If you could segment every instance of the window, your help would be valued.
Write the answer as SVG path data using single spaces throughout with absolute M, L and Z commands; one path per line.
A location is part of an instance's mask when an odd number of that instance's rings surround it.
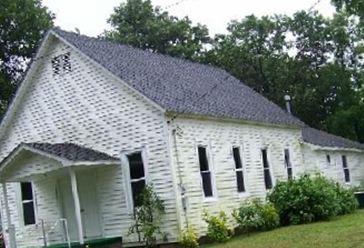
M 287 176 L 289 180 L 292 179 L 292 173 L 293 175 L 292 169 L 292 165 L 290 159 L 290 154 L 289 149 L 284 149 L 284 154 L 285 164 L 287 171 Z
M 237 147 L 233 147 L 233 156 L 235 164 L 235 168 L 237 184 L 237 189 L 239 193 L 245 192 L 245 186 L 243 170 L 242 162 L 240 154 L 240 149 Z
M 326 161 L 328 166 L 332 165 L 331 164 L 331 158 L 329 154 L 327 154 L 326 157 Z
M 141 205 L 139 197 L 146 185 L 146 179 L 143 161 L 141 152 L 136 152 L 138 153 L 134 153 L 127 156 L 128 158 L 129 165 L 130 179 L 132 195 L 133 203 L 134 203 L 134 207 L 137 207 Z
M 344 174 L 344 179 L 346 183 L 350 182 L 350 173 L 347 163 L 347 157 L 344 155 L 342 155 L 342 163 Z
M 62 74 L 68 72 L 70 72 L 72 68 L 71 67 L 70 52 L 53 57 L 51 61 L 53 73 L 56 75 Z
M 271 189 L 273 185 L 272 184 L 272 179 L 271 177 L 269 165 L 267 153 L 267 149 L 263 149 L 261 150 L 262 154 L 263 166 L 264 173 L 264 177 L 265 185 L 266 189 Z
M 203 189 L 204 195 L 206 197 L 212 197 L 213 195 L 212 178 L 212 174 L 210 170 L 209 165 L 206 148 L 201 146 L 199 146 L 198 149 L 198 154 L 200 169 L 201 176 Z
M 21 186 L 21 191 L 22 207 L 23 215 L 24 225 L 30 225 L 35 224 L 35 216 L 34 201 L 32 185 L 30 182 L 23 182 L 19 185 Z

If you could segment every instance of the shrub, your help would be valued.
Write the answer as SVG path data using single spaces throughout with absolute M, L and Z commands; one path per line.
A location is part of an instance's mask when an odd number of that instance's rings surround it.
M 203 220 L 208 224 L 207 237 L 213 241 L 218 242 L 225 242 L 229 240 L 231 238 L 232 234 L 227 222 L 228 221 L 227 216 L 225 212 L 221 211 L 218 216 L 212 216 L 207 213 L 208 212 L 204 212 L 203 216 Z
M 278 182 L 271 192 L 268 196 L 269 201 L 273 203 L 279 214 L 282 225 L 307 223 L 321 220 L 325 220 L 337 214 L 340 207 L 339 206 L 337 198 L 337 192 L 335 184 L 331 181 L 320 175 L 313 176 L 305 175 L 297 179 L 284 182 Z
M 269 230 L 273 229 L 279 225 L 279 217 L 277 212 L 273 205 L 269 203 L 265 204 L 262 203 L 258 200 L 254 200 L 244 204 L 233 212 L 233 217 L 237 222 L 239 231 L 245 232 Z
M 340 185 L 341 184 L 336 183 L 336 188 L 335 186 L 337 196 L 338 208 L 337 214 L 340 215 L 352 213 L 358 208 L 358 202 L 354 194 L 354 190 L 352 189 L 347 189 Z
M 275 206 L 279 213 L 282 225 L 307 223 L 321 220 L 325 220 L 333 216 L 351 213 L 358 207 L 358 203 L 355 197 L 352 189 L 346 189 L 341 185 L 320 175 L 313 176 L 305 175 L 297 179 L 284 182 L 279 182 L 268 197 L 268 198 Z
M 163 202 L 155 192 L 152 186 L 147 185 L 143 190 L 139 196 L 138 200 L 141 205 L 134 209 L 135 217 L 135 221 L 129 230 L 129 234 L 136 233 L 140 236 L 141 234 L 146 247 L 155 247 L 156 245 L 157 235 L 166 236 L 162 232 L 160 228 L 161 220 L 162 215 L 165 213 L 164 204 Z
M 180 244 L 182 246 L 180 247 L 189 248 L 195 248 L 199 247 L 198 238 L 194 229 L 190 228 L 187 228 L 187 229 L 183 231 Z

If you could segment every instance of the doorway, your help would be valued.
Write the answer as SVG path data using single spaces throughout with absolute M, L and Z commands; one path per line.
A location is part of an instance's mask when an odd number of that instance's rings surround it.
M 82 223 L 83 227 L 84 239 L 88 240 L 101 237 L 102 235 L 99 215 L 98 206 L 98 200 L 96 188 L 95 184 L 96 180 L 96 176 L 94 172 L 90 171 L 78 171 L 76 174 L 79 197 L 80 202 Z M 60 180 L 59 185 L 61 194 L 61 198 L 62 210 L 63 218 L 67 219 L 70 238 L 73 241 L 79 241 L 77 223 L 75 216 L 75 211 L 73 198 L 72 193 L 70 178 L 67 177 Z

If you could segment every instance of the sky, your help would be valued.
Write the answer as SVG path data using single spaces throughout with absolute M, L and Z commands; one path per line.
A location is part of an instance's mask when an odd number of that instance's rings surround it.
M 241 20 L 244 16 L 252 14 L 259 16 L 277 14 L 285 14 L 290 15 L 299 10 L 309 10 L 313 5 L 315 9 L 325 16 L 330 16 L 334 11 L 334 7 L 330 5 L 330 0 L 152 0 L 153 4 L 166 10 L 171 14 L 178 17 L 183 17 L 187 15 L 194 23 L 199 23 L 207 25 L 211 34 L 222 33 L 226 33 L 226 27 L 228 22 L 234 19 Z M 74 32 L 77 27 L 83 35 L 96 36 L 100 34 L 106 29 L 110 29 L 107 20 L 112 12 L 114 7 L 127 0 L 43 0 L 43 4 L 49 8 L 56 16 L 55 24 L 63 29 Z

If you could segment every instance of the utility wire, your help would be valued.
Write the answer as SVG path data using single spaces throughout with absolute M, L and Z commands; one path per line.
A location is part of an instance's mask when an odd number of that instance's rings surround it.
M 308 12 L 312 12 L 317 5 L 321 3 L 320 2 L 323 0 L 317 0 L 308 10 Z
M 183 3 L 183 2 L 190 1 L 188 0 L 180 0 L 178 1 L 177 1 L 171 4 L 166 6 L 167 7 L 162 8 L 166 10 L 177 6 Z

